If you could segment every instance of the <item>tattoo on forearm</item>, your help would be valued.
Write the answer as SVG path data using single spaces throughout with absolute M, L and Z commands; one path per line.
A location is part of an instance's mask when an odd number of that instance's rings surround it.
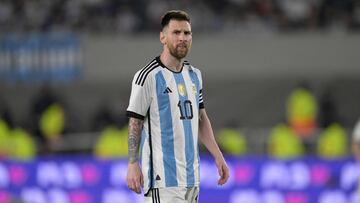
M 138 161 L 138 154 L 140 142 L 142 126 L 143 122 L 142 120 L 134 118 L 130 118 L 129 122 L 129 126 L 128 145 L 128 154 L 129 160 L 127 160 L 131 163 Z

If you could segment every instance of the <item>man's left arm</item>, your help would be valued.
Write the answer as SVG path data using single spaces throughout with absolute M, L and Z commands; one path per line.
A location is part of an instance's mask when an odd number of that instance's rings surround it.
M 222 153 L 219 148 L 216 142 L 212 128 L 211 123 L 204 108 L 200 108 L 199 125 L 199 138 L 201 142 L 202 142 L 212 155 L 214 157 L 220 178 L 218 182 L 219 185 L 222 185 L 226 183 L 229 177 L 229 170 L 228 168 L 225 160 Z
M 360 162 L 360 141 L 354 140 L 352 142 L 352 152 L 355 159 L 359 164 Z

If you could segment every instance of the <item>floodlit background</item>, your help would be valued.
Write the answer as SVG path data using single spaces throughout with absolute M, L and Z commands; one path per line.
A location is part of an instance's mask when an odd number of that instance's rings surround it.
M 130 192 L 126 187 L 127 123 L 125 112 L 128 102 L 133 75 L 153 58 L 161 53 L 162 47 L 159 41 L 160 19 L 164 12 L 171 9 L 183 9 L 191 15 L 193 34 L 193 47 L 187 58 L 191 64 L 201 70 L 204 78 L 204 102 L 221 148 L 226 155 L 231 173 L 231 178 L 225 187 L 216 187 L 216 169 L 207 151 L 201 146 L 202 156 L 200 202 L 259 203 L 360 203 L 356 193 L 357 181 L 360 171 L 351 154 L 351 144 L 353 129 L 360 116 L 360 0 L 218 0 L 199 1 L 187 0 L 51 0 L 1 0 L 0 5 L 0 203 L 20 202 L 29 203 L 90 203 L 94 202 L 113 203 L 142 202 L 142 197 Z

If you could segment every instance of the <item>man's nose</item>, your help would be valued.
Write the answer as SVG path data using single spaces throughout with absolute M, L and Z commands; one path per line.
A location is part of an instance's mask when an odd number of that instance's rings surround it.
M 182 32 L 179 36 L 179 40 L 182 41 L 186 41 L 187 39 L 186 40 L 186 35 L 183 33 Z

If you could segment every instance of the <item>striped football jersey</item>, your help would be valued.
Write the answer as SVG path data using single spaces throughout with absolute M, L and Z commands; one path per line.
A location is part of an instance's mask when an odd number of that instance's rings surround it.
M 147 65 L 136 73 L 133 80 L 131 94 L 127 114 L 130 117 L 138 118 L 144 120 L 143 128 L 141 136 L 140 155 L 142 172 L 144 176 L 144 187 L 145 193 L 151 188 L 176 187 L 188 187 L 199 186 L 199 161 L 198 138 L 199 110 L 204 107 L 202 95 L 202 81 L 201 72 L 185 61 L 180 72 L 175 72 L 166 67 L 160 60 L 160 57 L 157 57 Z

